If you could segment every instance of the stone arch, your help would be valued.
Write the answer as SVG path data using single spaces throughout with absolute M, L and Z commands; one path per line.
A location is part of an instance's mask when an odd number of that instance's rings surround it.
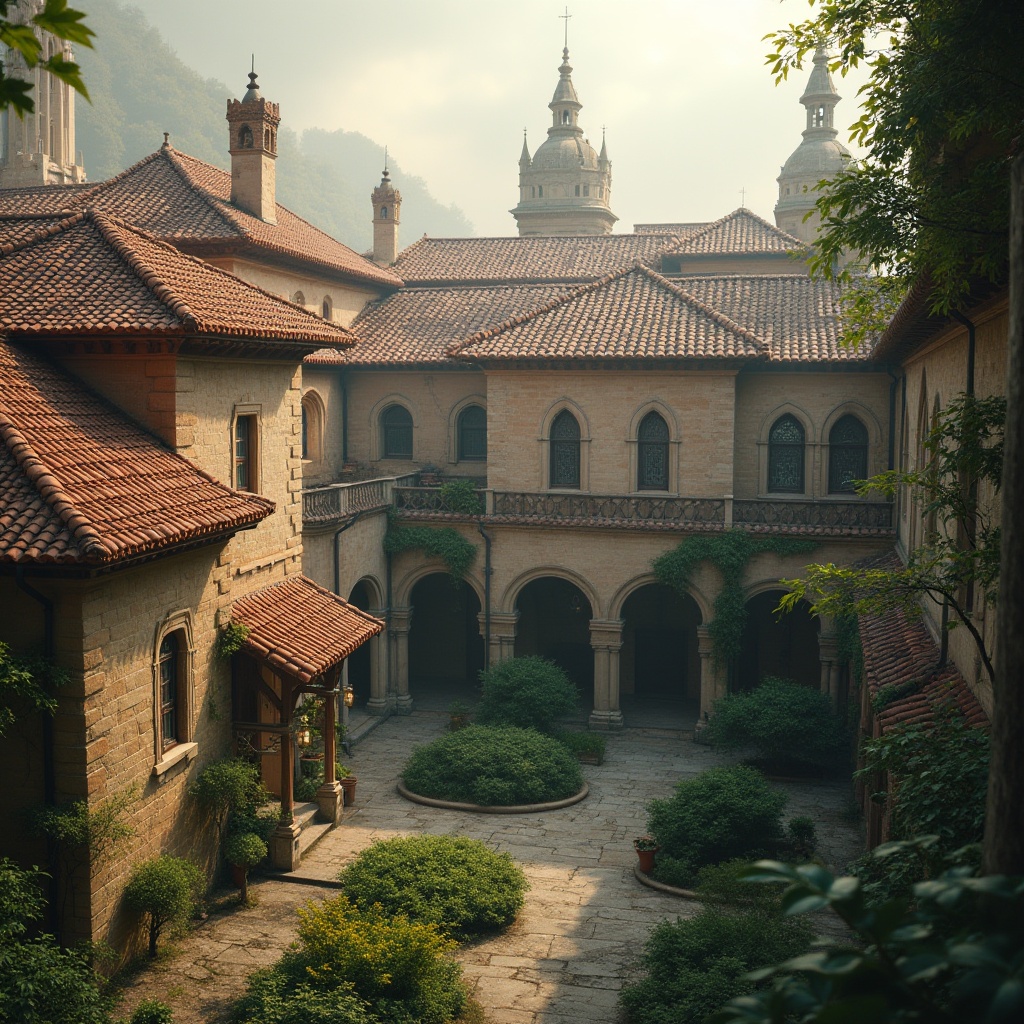
M 500 607 L 510 611 L 514 610 L 519 595 L 526 585 L 536 579 L 548 577 L 560 578 L 577 586 L 589 602 L 595 619 L 601 617 L 602 606 L 596 590 L 592 583 L 580 574 L 564 566 L 554 565 L 543 565 L 528 570 L 520 574 L 505 588 Z
M 411 594 L 417 583 L 425 577 L 438 573 L 447 573 L 446 567 L 440 560 L 432 559 L 428 562 L 421 563 L 401 577 L 393 586 L 393 604 L 397 606 L 408 606 L 411 602 Z M 471 574 L 467 574 L 462 580 L 476 595 L 482 603 L 484 596 L 482 583 Z
M 322 318 L 326 320 L 333 320 L 333 301 L 330 295 L 325 295 L 322 300 L 321 308 Z
M 821 625 L 819 618 L 811 614 L 809 604 L 803 600 L 798 608 L 779 619 L 773 613 L 779 597 L 786 592 L 776 580 L 763 579 L 745 589 L 746 622 L 741 643 L 741 650 L 734 667 L 730 688 L 736 690 L 752 689 L 766 675 L 777 675 L 792 679 L 799 684 L 816 688 L 820 685 L 821 669 L 818 641 Z
M 460 417 L 465 410 L 471 406 L 480 406 L 486 414 L 487 408 L 486 394 L 473 394 L 464 397 L 452 405 L 448 417 L 448 462 L 453 464 L 459 462 L 459 425 Z
M 632 593 L 643 587 L 660 582 L 654 573 L 650 572 L 633 577 L 619 588 L 608 604 L 608 618 L 613 619 L 621 618 L 622 609 L 626 601 Z M 713 618 L 713 604 L 700 589 L 692 583 L 687 587 L 687 594 L 696 604 L 700 614 L 702 624 L 709 623 Z

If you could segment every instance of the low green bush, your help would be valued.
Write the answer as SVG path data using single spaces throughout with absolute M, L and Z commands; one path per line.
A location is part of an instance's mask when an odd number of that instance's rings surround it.
M 269 802 L 269 794 L 261 782 L 259 766 L 239 758 L 231 758 L 210 763 L 201 771 L 189 790 L 190 795 L 202 806 L 213 814 L 217 825 L 218 835 L 222 836 L 229 819 L 255 817 L 258 808 Z M 233 831 L 239 831 L 232 820 L 231 827 Z
M 565 672 L 551 661 L 537 656 L 527 656 L 510 659 L 480 673 L 482 692 L 476 715 L 479 724 L 498 726 L 502 725 L 536 729 L 542 732 L 551 732 L 555 720 L 575 710 L 579 702 L 579 694 L 575 685 Z
M 156 957 L 158 939 L 165 926 L 182 927 L 194 913 L 205 888 L 205 877 L 198 867 L 187 860 L 167 855 L 161 855 L 135 866 L 124 893 L 125 903 L 132 909 L 147 916 L 149 924 L 149 956 Z
M 768 766 L 776 770 L 811 771 L 834 771 L 849 761 L 850 754 L 847 730 L 841 717 L 834 712 L 828 695 L 777 677 L 765 677 L 754 690 L 727 695 L 716 702 L 705 736 L 716 749 L 731 751 L 749 749 Z
M 671 798 L 652 800 L 648 805 L 647 831 L 656 837 L 661 848 L 653 877 L 670 884 L 688 887 L 702 866 L 742 857 L 753 857 L 775 853 L 783 839 L 782 812 L 788 799 L 784 793 L 770 786 L 759 772 L 747 766 L 714 767 L 693 778 L 679 781 Z
M 556 740 L 529 729 L 472 725 L 464 729 L 448 733 L 432 743 L 414 750 L 403 771 L 403 783 L 412 792 L 432 798 L 490 806 L 530 804 L 564 799 L 578 792 L 584 783 L 578 761 Z
M 798 955 L 807 948 L 812 932 L 806 923 L 782 917 L 777 913 L 758 909 L 744 911 L 726 910 L 716 906 L 705 908 L 692 918 L 661 922 L 653 930 L 645 946 L 643 965 L 647 976 L 623 989 L 619 999 L 630 1024 L 700 1024 L 727 1000 L 753 990 L 753 983 L 745 978 L 747 972 Z
M 173 1024 L 174 1017 L 171 1007 L 162 1001 L 153 999 L 140 1002 L 131 1015 L 128 1024 Z
M 606 749 L 606 738 L 603 734 L 586 731 L 558 730 L 551 734 L 576 757 L 591 756 L 596 758 L 599 763 L 603 762 Z
M 343 895 L 300 909 L 299 946 L 285 953 L 275 966 L 252 977 L 235 1019 L 246 1024 L 371 1024 L 447 1024 L 457 1017 L 467 1002 L 460 967 L 450 956 L 456 944 L 439 933 L 434 926 L 410 921 L 403 916 L 389 917 L 377 906 L 361 911 Z
M 411 920 L 435 924 L 442 933 L 457 940 L 482 933 L 500 931 L 509 926 L 522 906 L 527 885 L 525 875 L 508 854 L 492 852 L 481 842 L 470 838 L 424 834 L 383 840 L 365 849 L 338 875 L 351 902 L 364 909 L 379 904 L 387 914 L 404 914 Z

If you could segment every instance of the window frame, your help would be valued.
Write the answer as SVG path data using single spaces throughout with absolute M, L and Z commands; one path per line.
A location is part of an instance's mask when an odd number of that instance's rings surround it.
M 833 457 L 834 450 L 852 451 L 856 449 L 861 454 L 860 474 L 850 479 L 866 479 L 868 475 L 870 443 L 870 431 L 860 417 L 848 412 L 840 416 L 830 427 L 828 437 L 828 454 L 827 491 L 828 495 L 857 495 L 854 486 L 838 486 L 835 480 L 835 461 Z M 856 423 L 863 435 L 863 441 L 856 443 L 835 442 L 833 438 L 837 430 L 848 421 Z
M 179 763 L 191 761 L 197 755 L 198 745 L 195 740 L 195 720 L 194 648 L 192 614 L 188 609 L 170 613 L 155 631 L 153 653 L 153 763 L 152 774 L 159 777 Z M 165 727 L 167 713 L 173 714 L 173 737 L 168 738 Z M 169 700 L 164 689 L 168 686 L 167 665 L 171 665 L 169 682 L 174 690 Z M 173 641 L 173 652 L 164 651 L 168 640 Z
M 767 443 L 768 449 L 766 491 L 772 494 L 806 494 L 807 475 L 806 471 L 807 429 L 798 417 L 791 412 L 785 410 L 773 420 L 767 432 Z M 777 464 L 777 455 L 780 449 L 800 451 L 797 463 L 799 467 L 799 480 L 797 486 L 775 486 L 774 471 Z M 772 435 L 781 423 L 788 420 L 797 426 L 800 434 L 800 442 L 774 441 Z
M 487 447 L 487 408 L 477 402 L 472 402 L 463 406 L 458 412 L 456 418 L 456 450 L 458 462 L 486 462 L 488 458 Z M 482 433 L 482 454 L 467 454 L 466 434 L 467 430 Z M 482 426 L 467 426 L 465 418 L 478 413 L 482 416 Z
M 381 410 L 379 421 L 379 430 L 381 454 L 381 459 L 390 460 L 413 460 L 415 448 L 414 431 L 414 419 L 411 411 L 404 405 L 398 402 L 392 402 Z M 388 423 L 389 414 L 401 412 L 408 420 L 408 424 L 401 424 L 401 429 L 408 431 L 408 446 L 397 449 L 389 446 L 389 431 L 395 430 L 395 425 Z
M 231 426 L 231 469 L 230 478 L 234 489 L 251 493 L 259 493 L 260 479 L 260 415 L 258 409 L 250 407 L 237 407 L 234 413 Z M 239 444 L 244 444 L 244 451 L 240 455 Z M 244 428 L 244 436 L 239 435 Z
M 571 409 L 563 407 L 552 417 L 549 430 L 548 473 L 548 488 L 554 490 L 582 490 L 583 475 L 582 470 L 582 449 L 583 433 L 579 420 Z M 573 483 L 557 477 L 556 468 L 560 461 L 560 452 L 566 449 L 575 452 L 574 462 L 575 470 Z M 560 423 L 572 423 L 575 428 L 575 438 L 555 437 Z
M 671 453 L 672 433 L 668 422 L 658 410 L 652 409 L 644 414 L 637 425 L 636 444 L 636 469 L 635 478 L 637 491 L 669 492 L 672 478 L 671 465 Z M 663 457 L 663 476 L 659 482 L 653 483 L 644 477 L 646 450 L 655 446 L 661 449 Z M 642 437 L 645 425 L 655 420 L 659 421 L 664 430 L 664 440 L 649 440 Z

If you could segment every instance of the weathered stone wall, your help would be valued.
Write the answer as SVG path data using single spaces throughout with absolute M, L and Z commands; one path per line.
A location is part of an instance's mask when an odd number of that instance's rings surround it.
M 383 510 L 364 515 L 341 535 L 339 546 L 339 595 L 348 600 L 354 586 L 365 576 L 373 577 L 378 593 L 383 593 L 386 568 L 383 540 L 387 527 L 387 513 Z M 303 541 L 303 573 L 327 589 L 333 590 L 335 584 L 334 561 L 334 536 L 338 528 L 334 526 L 324 529 L 306 530 Z

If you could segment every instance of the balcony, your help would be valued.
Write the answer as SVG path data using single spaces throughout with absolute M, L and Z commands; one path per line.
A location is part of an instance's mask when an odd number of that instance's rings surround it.
M 890 531 L 892 527 L 892 503 L 851 500 L 793 500 L 787 499 L 765 500 L 736 499 L 732 503 L 732 523 L 741 527 L 754 527 L 813 529 L 819 532 L 848 533 L 858 531 Z
M 375 510 L 389 507 L 394 503 L 393 491 L 401 483 L 412 483 L 416 478 L 415 473 L 401 477 L 386 477 L 354 482 L 342 483 L 311 488 L 302 491 L 303 523 L 306 527 L 324 526 L 346 519 L 355 513 Z

